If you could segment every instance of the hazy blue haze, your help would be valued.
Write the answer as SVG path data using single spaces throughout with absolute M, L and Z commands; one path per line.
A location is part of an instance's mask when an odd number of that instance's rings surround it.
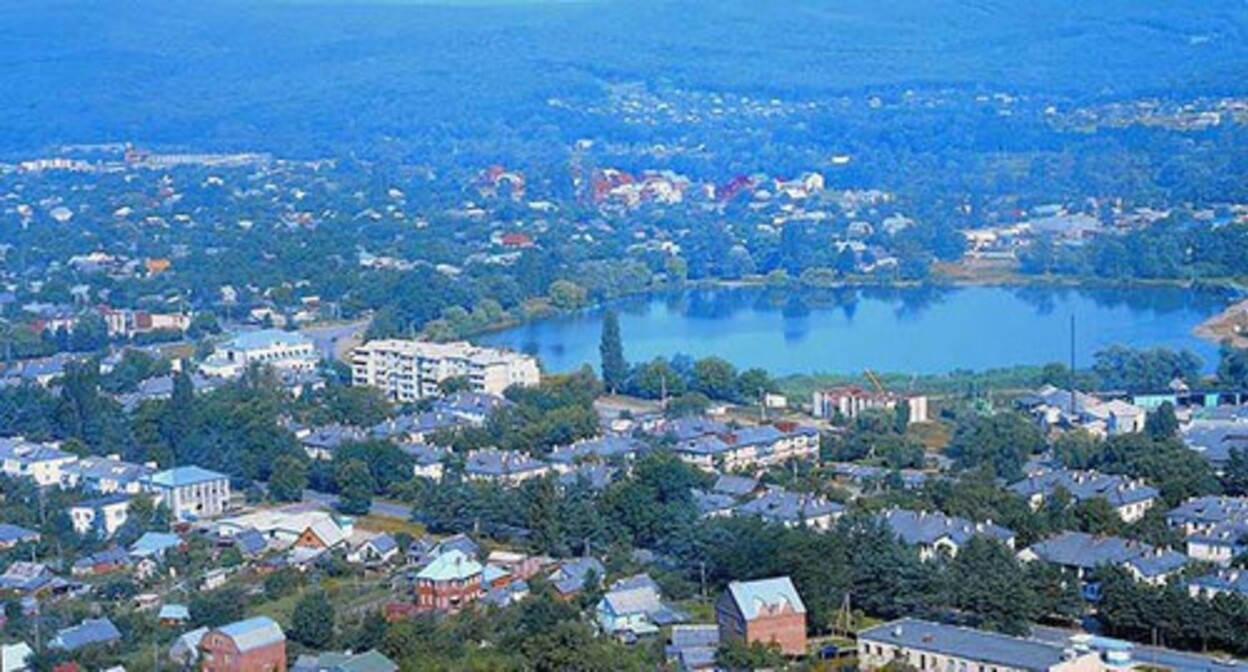
M 1192 336 L 1191 328 L 1226 305 L 1227 296 L 1221 292 L 1184 290 L 1179 288 L 1081 289 L 975 287 L 971 288 L 854 289 L 832 292 L 781 291 L 753 288 L 707 289 L 632 299 L 617 303 L 627 358 L 634 362 L 680 354 L 724 357 L 742 368 L 758 366 L 777 374 L 826 372 L 855 373 L 866 367 L 891 372 L 923 374 L 1068 360 L 1070 314 L 1076 316 L 1078 366 L 1090 365 L 1092 352 L 1112 344 L 1189 348 L 1203 357 L 1207 367 L 1216 361 L 1216 347 Z M 589 362 L 597 367 L 600 329 L 600 309 L 535 322 L 480 338 L 479 342 L 507 346 L 539 354 L 547 370 L 565 371 Z

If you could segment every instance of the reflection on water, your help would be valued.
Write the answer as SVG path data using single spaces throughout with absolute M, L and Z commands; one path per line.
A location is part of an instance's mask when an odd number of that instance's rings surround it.
M 1069 318 L 1074 314 L 1078 324 L 1078 357 L 1085 363 L 1095 351 L 1113 343 L 1193 349 L 1211 366 L 1217 349 L 1191 336 L 1191 328 L 1224 307 L 1231 297 L 1225 292 L 1167 287 L 1120 288 L 998 287 L 959 288 L 925 286 L 806 290 L 771 288 L 702 288 L 631 298 L 613 305 L 620 315 L 627 358 L 636 362 L 683 352 L 697 358 L 717 354 L 743 367 L 759 366 L 780 374 L 817 371 L 852 372 L 867 367 L 888 371 L 929 373 L 1067 360 Z M 479 338 L 482 343 L 511 347 L 540 355 L 547 370 L 563 371 L 598 362 L 601 310 L 594 309 L 528 324 Z

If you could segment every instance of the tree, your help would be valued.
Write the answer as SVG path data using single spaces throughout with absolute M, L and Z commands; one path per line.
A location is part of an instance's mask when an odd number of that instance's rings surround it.
M 624 388 L 628 374 L 628 366 L 624 353 L 617 311 L 609 309 L 603 313 L 601 339 L 600 346 L 601 368 L 603 383 L 613 394 Z
M 322 650 L 330 648 L 333 641 L 335 624 L 335 612 L 333 604 L 324 591 L 318 589 L 306 594 L 296 603 L 292 616 L 290 635 L 295 641 L 311 648 Z
M 1235 348 L 1230 342 L 1224 342 L 1220 349 L 1220 358 L 1216 373 L 1218 381 L 1223 387 L 1233 390 L 1248 390 L 1248 349 Z
M 1001 543 L 977 535 L 961 548 L 952 563 L 949 584 L 952 594 L 950 602 L 955 608 L 974 615 L 982 627 L 1016 635 L 1026 634 L 1036 613 L 1034 595 L 1030 592 L 1021 567 L 1012 552 Z
M 286 502 L 295 502 L 302 500 L 303 490 L 307 488 L 308 480 L 307 467 L 304 461 L 292 455 L 281 455 L 274 460 L 272 470 L 268 484 L 270 493 L 275 500 Z
M 587 301 L 587 292 L 582 286 L 570 281 L 561 279 L 553 282 L 549 287 L 548 294 L 552 305 L 562 310 L 573 310 L 583 307 Z
M 694 391 L 700 392 L 710 398 L 727 401 L 734 401 L 738 399 L 736 382 L 737 374 L 735 367 L 726 360 L 716 357 L 708 357 L 697 361 L 694 366 L 692 387 Z
M 375 489 L 375 485 L 367 464 L 359 459 L 352 459 L 344 462 L 336 468 L 335 480 L 339 488 L 339 496 L 338 509 L 344 513 L 352 515 L 365 515 L 370 511 L 372 498 Z
M 1031 455 L 1040 451 L 1044 445 L 1044 439 L 1038 427 L 1026 418 L 1014 412 L 1005 412 L 989 416 L 969 415 L 958 424 L 948 453 L 965 469 L 987 468 L 997 476 L 1011 481 L 1021 477 L 1023 465 Z
M 1155 438 L 1175 437 L 1179 425 L 1174 406 L 1170 401 L 1165 401 L 1156 409 L 1147 415 L 1145 426 L 1145 432 Z

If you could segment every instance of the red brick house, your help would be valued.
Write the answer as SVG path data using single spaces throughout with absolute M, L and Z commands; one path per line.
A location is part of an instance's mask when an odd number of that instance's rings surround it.
M 785 655 L 796 656 L 805 654 L 807 646 L 806 627 L 806 608 L 788 576 L 744 582 L 731 582 L 716 604 L 716 615 L 721 641 L 737 640 L 749 644 L 777 645 Z
M 416 608 L 423 612 L 438 611 L 455 612 L 483 595 L 483 566 L 473 558 L 456 549 L 452 549 L 440 555 L 420 571 L 416 577 Z
M 201 665 L 200 672 L 286 672 L 286 638 L 280 626 L 270 618 L 262 616 L 244 620 L 211 630 L 203 636 L 199 644 Z

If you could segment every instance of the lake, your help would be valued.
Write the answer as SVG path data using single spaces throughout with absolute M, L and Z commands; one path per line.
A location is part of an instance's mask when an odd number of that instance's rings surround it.
M 1192 335 L 1193 327 L 1223 309 L 1233 297 L 1228 292 L 1164 287 L 1097 288 L 975 287 L 851 288 L 832 290 L 749 288 L 703 288 L 631 298 L 609 304 L 619 312 L 626 357 L 632 362 L 677 355 L 724 357 L 740 368 L 760 367 L 778 375 L 821 372 L 854 374 L 866 368 L 891 373 L 932 374 L 961 369 L 975 370 L 1069 360 L 1070 316 L 1075 316 L 1077 366 L 1089 366 L 1093 353 L 1112 344 L 1192 350 L 1201 356 L 1210 370 L 1216 363 L 1217 347 Z M 547 371 L 564 372 L 588 363 L 597 367 L 602 307 L 529 323 L 474 339 L 481 344 L 507 347 L 538 355 Z

